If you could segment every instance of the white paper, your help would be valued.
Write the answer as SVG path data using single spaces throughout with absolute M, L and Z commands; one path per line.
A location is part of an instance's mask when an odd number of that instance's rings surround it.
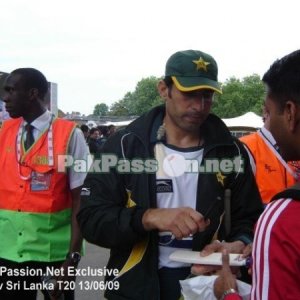
M 200 256 L 200 252 L 198 251 L 182 250 L 177 250 L 172 253 L 169 258 L 172 260 L 185 263 L 197 264 L 208 265 L 216 265 L 221 266 L 222 264 L 222 253 L 218 252 L 216 252 L 204 257 Z M 245 259 L 239 259 L 240 255 L 241 254 L 229 254 L 229 265 L 232 266 L 243 266 L 247 263 Z
M 213 286 L 214 286 L 214 282 L 217 277 L 216 275 L 208 276 L 201 275 L 195 277 L 180 281 L 181 286 L 182 290 L 182 294 L 185 300 L 218 300 L 214 295 Z M 248 300 L 250 297 L 251 286 L 248 284 L 241 281 L 237 280 L 237 285 L 239 294 L 243 300 Z

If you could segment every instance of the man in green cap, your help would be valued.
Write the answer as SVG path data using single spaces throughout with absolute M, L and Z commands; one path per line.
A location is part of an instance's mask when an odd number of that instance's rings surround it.
M 133 122 L 123 130 L 118 131 L 103 147 L 104 155 L 114 153 L 119 160 L 117 165 L 108 172 L 88 175 L 84 185 L 85 189 L 89 191 L 82 199 L 81 209 L 78 215 L 78 220 L 85 238 L 92 243 L 111 249 L 110 257 L 107 268 L 117 270 L 117 273 L 106 277 L 107 285 L 111 284 L 114 288 L 106 289 L 105 296 L 109 299 L 154 299 L 177 300 L 180 296 L 179 280 L 186 278 L 190 273 L 191 264 L 173 261 L 168 257 L 177 249 L 196 250 L 206 250 L 203 255 L 226 247 L 230 252 L 241 253 L 244 247 L 252 241 L 253 227 L 262 209 L 261 199 L 252 173 L 247 154 L 240 142 L 233 138 L 224 123 L 217 117 L 210 113 L 214 92 L 221 93 L 217 78 L 217 65 L 212 56 L 200 51 L 189 50 L 176 52 L 167 60 L 165 76 L 158 84 L 158 90 L 165 103 L 153 109 Z M 237 170 L 226 172 L 220 169 L 208 170 L 205 162 L 221 163 L 225 158 L 227 162 L 237 157 L 242 162 Z M 224 199 L 225 189 L 231 195 L 231 199 L 226 198 L 229 202 L 230 212 L 224 218 Z M 203 273 L 212 272 L 213 268 L 203 266 Z M 224 240 L 223 244 L 214 240 Z

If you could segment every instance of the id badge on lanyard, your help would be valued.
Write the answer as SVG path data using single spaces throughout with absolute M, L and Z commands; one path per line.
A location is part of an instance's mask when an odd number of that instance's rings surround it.
M 49 172 L 47 173 L 40 173 L 33 171 L 31 175 L 31 180 L 30 187 L 31 191 L 44 191 L 49 190 L 51 178 L 51 174 Z

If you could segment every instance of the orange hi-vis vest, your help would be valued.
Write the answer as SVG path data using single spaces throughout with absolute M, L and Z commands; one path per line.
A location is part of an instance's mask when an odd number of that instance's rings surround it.
M 75 127 L 74 122 L 58 119 L 54 119 L 52 123 L 53 145 L 53 165 L 49 165 L 48 154 L 49 150 L 48 143 L 48 134 L 49 128 L 42 133 L 31 147 L 25 152 L 23 144 L 21 146 L 21 156 L 18 162 L 17 147 L 17 136 L 23 121 L 22 117 L 5 121 L 0 131 L 0 218 L 0 238 L 1 242 L 0 257 L 6 259 L 18 262 L 29 261 L 42 261 L 46 262 L 64 260 L 69 248 L 71 224 L 71 210 L 72 202 L 67 173 L 57 172 L 58 162 L 58 156 L 67 154 L 69 140 Z M 39 189 L 39 179 L 47 188 Z M 33 189 L 33 177 L 36 185 Z
M 287 165 L 285 161 L 283 164 L 283 159 L 281 160 L 276 156 L 275 151 L 278 151 L 270 144 L 268 145 L 266 140 L 262 136 L 259 132 L 255 132 L 255 133 L 244 136 L 239 139 L 247 146 L 251 153 L 255 161 L 256 167 L 256 173 L 255 175 L 257 184 L 264 204 L 269 203 L 273 196 L 279 192 L 294 184 L 295 184 L 296 180 L 291 173 L 292 167 Z

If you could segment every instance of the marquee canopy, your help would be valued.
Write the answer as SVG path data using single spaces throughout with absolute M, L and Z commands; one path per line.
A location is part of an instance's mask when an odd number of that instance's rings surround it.
M 242 115 L 234 118 L 232 118 L 222 119 L 225 124 L 230 128 L 234 127 L 238 127 L 257 128 L 261 128 L 263 125 L 262 117 L 255 114 L 256 113 L 250 112 L 248 112 Z

